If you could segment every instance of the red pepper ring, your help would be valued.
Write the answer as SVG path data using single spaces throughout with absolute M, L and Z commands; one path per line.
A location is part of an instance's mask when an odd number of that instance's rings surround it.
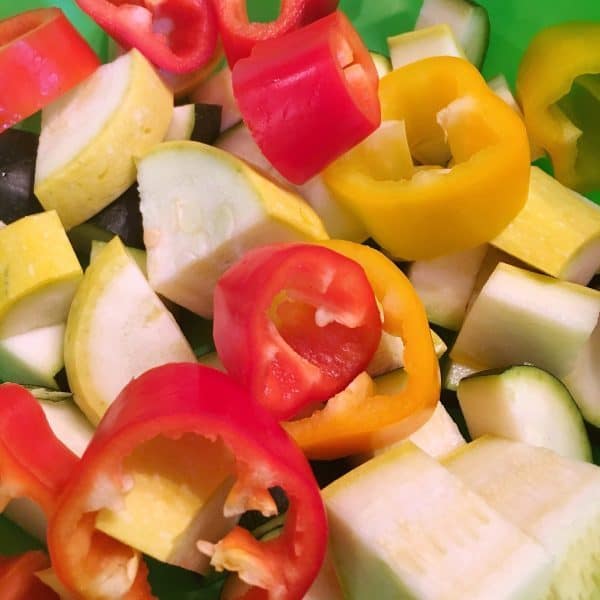
M 237 571 L 240 578 L 248 583 L 241 595 L 232 596 L 246 600 L 301 600 L 319 571 L 326 549 L 327 529 L 325 513 L 319 490 L 305 457 L 276 421 L 264 411 L 229 377 L 213 369 L 192 363 L 177 363 L 154 368 L 128 384 L 108 410 L 88 448 L 61 496 L 48 528 L 48 545 L 55 572 L 66 587 L 78 596 L 127 599 L 145 597 L 129 588 L 133 577 L 137 583 L 141 576 L 136 571 L 137 553 L 94 529 L 96 511 L 119 495 L 127 484 L 123 467 L 124 459 L 145 443 L 160 436 L 175 440 L 188 433 L 211 439 L 220 438 L 235 457 L 236 480 L 224 506 L 227 514 L 239 514 L 256 508 L 265 514 L 275 514 L 277 509 L 268 489 L 279 486 L 285 490 L 289 503 L 284 529 L 280 537 L 260 543 L 238 526 L 214 546 L 205 542 L 198 543 L 200 550 L 212 556 L 212 564 L 219 570 L 226 568 Z M 96 560 L 101 560 L 104 577 L 98 578 Z
M 35 502 L 48 518 L 54 512 L 58 496 L 79 459 L 55 437 L 40 406 L 27 390 L 15 384 L 1 384 L 0 389 L 0 512 L 12 498 L 27 498 Z M 48 557 L 42 552 L 28 552 L 16 557 L 0 558 L 0 587 L 2 600 L 57 600 L 59 596 L 38 579 L 34 574 L 50 567 Z
M 58 594 L 44 584 L 36 577 L 36 573 L 50 567 L 49 560 L 46 554 L 41 551 L 29 551 L 18 556 L 12 557 L 0 557 L 0 588 L 3 600 L 59 600 Z
M 378 93 L 378 76 L 370 54 L 350 22 L 342 12 L 337 12 L 281 37 L 256 44 L 249 57 L 239 60 L 232 69 L 233 90 L 243 118 L 262 152 L 270 162 L 285 178 L 296 184 L 301 184 L 324 169 L 327 165 L 364 139 L 379 126 L 381 117 Z
M 35 502 L 42 510 L 49 520 L 55 512 L 59 497 L 79 461 L 78 457 L 74 454 L 55 437 L 39 404 L 25 388 L 9 383 L 0 385 L 0 509 L 12 498 L 26 497 Z M 146 580 L 147 572 L 146 564 L 142 562 L 138 571 L 139 575 L 128 598 L 143 600 L 152 598 L 150 588 Z M 104 553 L 108 554 L 113 550 L 114 542 L 106 536 L 106 545 L 98 544 L 98 552 L 93 558 L 92 566 L 96 569 L 95 575 L 101 579 L 105 578 Z M 38 599 L 37 595 L 22 596 L 22 600 Z M 3 583 L 0 578 L 0 589 L 4 595 Z M 30 564 L 31 559 L 24 559 L 25 563 L 19 565 Z M 63 539 L 63 543 L 66 547 L 71 542 Z
M 80 8 L 121 45 L 127 49 L 135 47 L 152 63 L 157 67 L 172 73 L 189 73 L 207 65 L 214 54 L 217 42 L 217 20 L 210 0 L 75 0 Z
M 13 498 L 26 497 L 37 503 L 48 518 L 54 512 L 57 496 L 64 486 L 79 459 L 55 437 L 40 406 L 27 390 L 17 385 L 8 383 L 0 385 L 0 509 L 3 509 L 7 502 Z
M 79 83 L 94 71 L 101 64 L 94 52 L 58 8 L 48 8 L 24 12 L 13 17 L 0 21 L 0 132 L 33 114 Z
M 230 68 L 240 59 L 248 56 L 256 43 L 270 39 L 277 38 L 286 33 L 299 28 L 325 16 L 336 10 L 339 0 L 282 0 L 280 14 L 276 20 L 268 23 L 250 22 L 248 17 L 247 0 L 213 0 L 215 9 L 218 17 L 221 37 Z
M 250 251 L 221 277 L 215 289 L 213 335 L 218 354 L 229 374 L 242 384 L 260 404 L 279 420 L 290 419 L 324 401 L 343 389 L 367 366 L 378 346 L 381 335 L 381 319 L 373 291 L 363 270 L 356 262 L 322 246 L 292 243 L 271 245 Z

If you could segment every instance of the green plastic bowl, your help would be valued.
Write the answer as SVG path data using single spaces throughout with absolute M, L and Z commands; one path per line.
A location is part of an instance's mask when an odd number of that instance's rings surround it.
M 490 44 L 483 68 L 484 75 L 488 79 L 503 73 L 513 86 L 519 62 L 523 53 L 533 36 L 544 27 L 565 21 L 582 20 L 600 21 L 600 0 L 477 0 L 488 9 L 491 23 Z M 352 20 L 371 50 L 381 53 L 387 53 L 386 37 L 413 28 L 423 0 L 341 0 L 340 6 Z M 207 582 L 192 574 L 150 560 L 150 580 L 155 594 L 162 600 L 217 600 L 219 592 L 219 582 Z M 78 9 L 73 0 L 0 0 L 0 19 L 21 11 L 46 6 L 60 6 L 101 57 L 106 58 L 108 43 L 106 35 L 84 14 Z M 4 518 L 0 517 L 0 554 L 14 554 L 40 545 Z M 267 20 L 275 15 L 279 5 L 279 0 L 248 0 L 250 15 L 257 20 Z M 598 444 L 595 451 L 596 463 L 600 458 Z M 600 203 L 600 192 L 591 196 Z

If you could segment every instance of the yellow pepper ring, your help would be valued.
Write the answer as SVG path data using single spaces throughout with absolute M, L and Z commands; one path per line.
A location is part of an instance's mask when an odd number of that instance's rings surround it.
M 369 166 L 373 161 L 360 160 L 361 153 L 351 151 L 329 166 L 324 174 L 326 184 L 339 199 L 361 219 L 372 237 L 392 256 L 408 260 L 430 258 L 472 247 L 493 239 L 516 215 L 524 205 L 528 189 L 530 156 L 527 134 L 523 123 L 516 113 L 490 90 L 477 70 L 464 59 L 449 57 L 434 57 L 414 63 L 392 72 L 382 79 L 379 91 L 383 120 L 404 120 L 412 154 L 422 162 L 446 160 L 450 151 L 454 160 L 453 168 L 420 170 L 407 180 L 401 172 L 394 180 L 377 180 Z M 370 145 L 370 152 L 385 152 L 385 148 Z
M 560 182 L 569 187 L 583 191 L 600 187 L 600 148 L 588 143 L 587 136 L 569 117 L 558 104 L 563 99 L 569 94 L 578 77 L 598 73 L 596 80 L 592 82 L 595 89 L 589 89 L 588 93 L 595 98 L 596 106 L 600 104 L 600 23 L 566 23 L 545 29 L 533 39 L 522 60 L 517 79 L 517 94 L 522 107 L 526 124 L 533 141 L 547 151 L 552 161 L 555 176 Z M 589 119 L 599 119 L 597 113 Z
M 404 342 L 404 368 L 408 376 L 406 384 L 400 393 L 392 396 L 376 395 L 364 398 L 341 394 L 333 398 L 322 409 L 305 418 L 282 424 L 310 459 L 331 459 L 370 451 L 408 436 L 426 422 L 431 415 L 439 399 L 440 387 L 439 367 L 432 340 L 425 310 L 412 285 L 396 265 L 375 249 L 348 241 L 330 240 L 321 244 L 357 262 L 362 266 L 383 309 L 384 316 L 383 327 L 388 333 L 401 337 Z

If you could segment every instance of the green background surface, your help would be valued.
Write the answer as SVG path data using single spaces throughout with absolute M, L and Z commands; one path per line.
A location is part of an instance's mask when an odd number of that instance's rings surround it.
M 600 0 L 478 0 L 488 9 L 491 22 L 490 46 L 483 68 L 484 74 L 488 79 L 502 72 L 513 86 L 520 58 L 529 42 L 536 32 L 549 25 L 569 20 L 600 20 Z M 371 50 L 387 53 L 386 36 L 412 29 L 423 0 L 341 0 L 341 7 L 352 20 Z M 204 581 L 192 574 L 150 561 L 151 573 L 150 579 L 155 593 L 163 600 L 211 600 L 218 597 L 219 581 Z M 107 50 L 107 38 L 98 27 L 77 8 L 73 0 L 0 0 L 0 19 L 21 11 L 42 6 L 60 6 L 103 59 Z M 0 517 L 0 554 L 14 554 L 38 544 L 6 520 Z M 275 16 L 279 4 L 279 0 L 248 0 L 249 12 L 255 20 L 266 20 Z M 600 200 L 600 194 L 593 194 L 594 199 Z

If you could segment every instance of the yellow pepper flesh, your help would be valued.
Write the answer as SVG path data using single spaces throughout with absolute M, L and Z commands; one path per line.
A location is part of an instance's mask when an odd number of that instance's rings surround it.
M 490 90 L 476 68 L 463 59 L 452 57 L 434 57 L 410 64 L 387 75 L 379 83 L 383 120 L 404 120 L 411 153 L 419 162 L 432 164 L 438 168 L 416 169 L 410 177 L 400 171 L 395 179 L 379 180 L 370 166 L 374 161 L 361 160 L 361 152 L 351 151 L 330 165 L 324 173 L 325 182 L 335 195 L 362 220 L 372 237 L 392 256 L 408 260 L 430 258 L 476 246 L 494 238 L 519 212 L 526 200 L 529 180 L 529 144 L 524 124 L 517 114 Z M 383 156 L 389 149 L 372 145 L 370 150 Z M 450 158 L 454 159 L 452 169 L 435 163 Z
M 400 393 L 391 396 L 385 395 L 340 394 L 309 417 L 282 424 L 310 459 L 331 459 L 371 451 L 408 436 L 426 422 L 431 415 L 439 399 L 440 387 L 439 367 L 424 307 L 410 282 L 396 265 L 375 249 L 348 241 L 332 240 L 321 244 L 359 263 L 363 268 L 383 309 L 383 329 L 393 335 L 402 337 L 404 344 L 404 369 L 408 375 L 406 385 Z
M 598 125 L 598 115 L 600 108 L 600 23 L 565 23 L 545 29 L 534 38 L 523 57 L 517 79 L 517 95 L 522 107 L 526 125 L 533 141 L 547 151 L 552 161 L 556 179 L 565 185 L 579 191 L 586 191 L 600 187 L 600 129 Z

